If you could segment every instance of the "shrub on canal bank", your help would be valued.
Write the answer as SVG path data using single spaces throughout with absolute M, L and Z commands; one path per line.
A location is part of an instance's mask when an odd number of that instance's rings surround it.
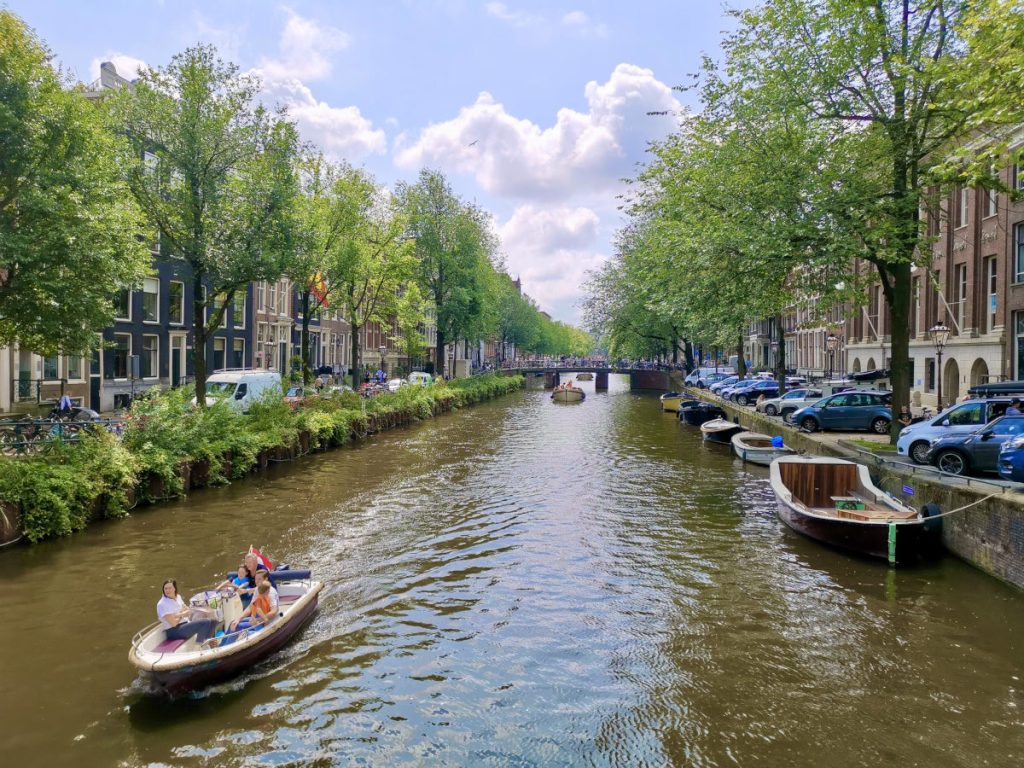
M 193 408 L 191 388 L 150 392 L 136 399 L 128 416 L 122 441 L 105 431 L 83 435 L 78 443 L 53 443 L 36 456 L 0 459 L 0 501 L 20 506 L 21 532 L 32 542 L 73 533 L 85 527 L 94 518 L 122 516 L 139 501 L 157 501 L 183 495 L 193 488 L 232 481 L 271 461 L 289 459 L 313 450 L 343 445 L 350 440 L 505 394 L 521 387 L 523 378 L 488 375 L 425 387 L 411 386 L 367 400 L 353 393 L 311 399 L 297 412 L 280 399 L 255 403 L 246 416 L 226 407 Z

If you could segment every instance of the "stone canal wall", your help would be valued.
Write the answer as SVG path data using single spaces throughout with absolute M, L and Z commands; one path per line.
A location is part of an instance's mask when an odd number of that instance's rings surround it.
M 981 570 L 1016 587 L 1024 589 L 1024 493 L 984 483 L 966 484 L 959 480 L 947 480 L 937 473 L 911 465 L 902 466 L 860 450 L 848 443 L 805 432 L 747 408 L 728 403 L 704 390 L 686 389 L 693 397 L 716 403 L 728 413 L 730 419 L 753 431 L 784 436 L 786 444 L 802 452 L 848 459 L 868 466 L 874 481 L 887 493 L 915 507 L 936 502 L 944 512 L 971 505 L 968 509 L 943 518 L 943 542 L 949 551 Z

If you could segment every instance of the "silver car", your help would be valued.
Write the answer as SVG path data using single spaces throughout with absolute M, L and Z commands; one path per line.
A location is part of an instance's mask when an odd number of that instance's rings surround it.
M 822 398 L 822 391 L 818 389 L 806 388 L 792 389 L 780 397 L 767 399 L 757 404 L 756 410 L 769 416 L 782 415 L 786 422 L 794 412 L 817 401 Z

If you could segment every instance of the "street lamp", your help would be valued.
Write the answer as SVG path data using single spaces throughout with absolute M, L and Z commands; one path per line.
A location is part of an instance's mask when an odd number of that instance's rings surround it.
M 828 353 L 829 361 L 829 366 L 828 379 L 831 380 L 834 375 L 834 363 L 835 355 L 840 343 L 840 339 L 834 333 L 829 333 L 826 339 L 826 349 Z
M 380 369 L 383 373 L 385 362 L 385 354 L 387 349 L 386 345 L 381 344 L 378 349 L 380 354 Z
M 950 329 L 945 326 L 941 321 L 928 330 L 932 335 L 932 339 L 935 347 L 937 360 L 937 369 L 936 373 L 937 381 L 937 410 L 942 411 L 942 357 L 943 349 L 950 335 Z

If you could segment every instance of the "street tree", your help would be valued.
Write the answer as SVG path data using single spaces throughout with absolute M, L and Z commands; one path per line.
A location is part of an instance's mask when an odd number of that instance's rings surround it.
M 13 344 L 44 354 L 83 352 L 97 345 L 97 333 L 110 324 L 114 315 L 113 295 L 139 282 L 149 269 L 149 253 L 140 236 L 146 231 L 144 219 L 117 172 L 117 138 L 105 131 L 100 114 L 81 92 L 69 88 L 52 65 L 50 52 L 14 13 L 0 9 L 0 346 Z
M 279 278 L 292 251 L 292 211 L 297 195 L 296 162 L 299 146 L 296 130 L 283 114 L 271 112 L 258 103 L 260 84 L 256 78 L 241 74 L 237 66 L 222 61 L 211 46 L 197 46 L 173 57 L 167 67 L 143 70 L 138 80 L 110 99 L 110 125 L 126 137 L 128 150 L 119 157 L 123 174 L 135 198 L 159 234 L 161 246 L 171 260 L 188 266 L 193 291 L 192 312 L 193 360 L 197 402 L 205 407 L 206 359 L 208 343 L 235 295 L 252 281 Z

